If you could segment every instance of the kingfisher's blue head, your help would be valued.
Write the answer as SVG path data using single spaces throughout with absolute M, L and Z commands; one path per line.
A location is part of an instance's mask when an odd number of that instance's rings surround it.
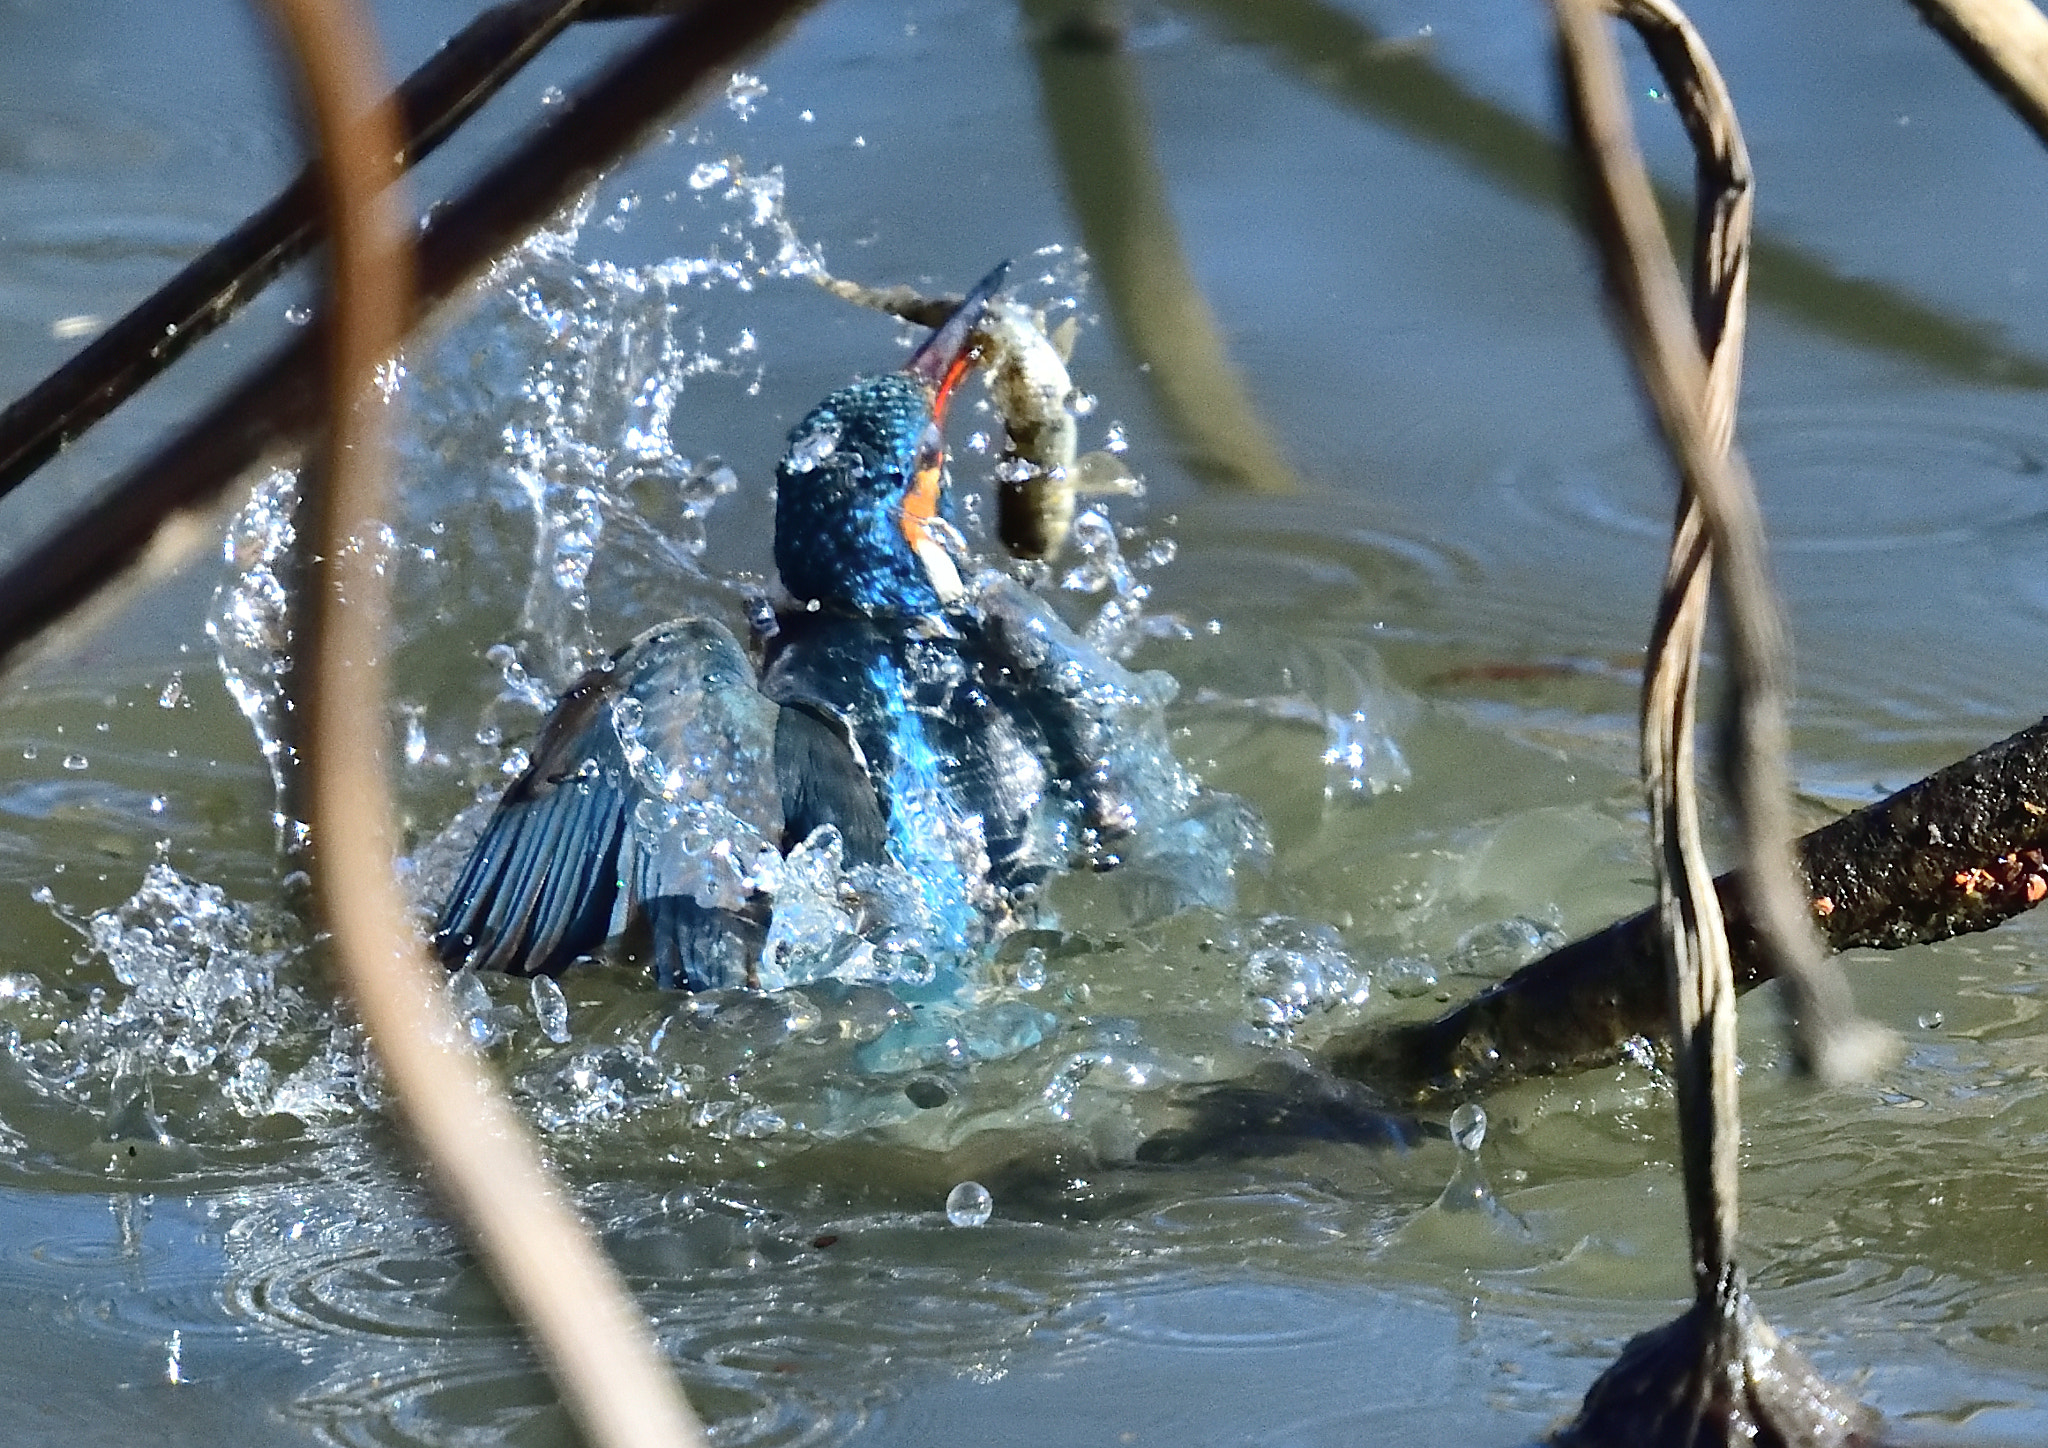
M 942 425 L 950 394 L 974 361 L 969 338 L 1007 269 L 1007 261 L 990 273 L 898 372 L 856 382 L 831 394 L 797 425 L 779 467 L 774 552 L 783 587 L 797 599 L 871 616 L 937 613 L 963 591 L 954 560 L 934 525 L 943 503 L 945 483 Z

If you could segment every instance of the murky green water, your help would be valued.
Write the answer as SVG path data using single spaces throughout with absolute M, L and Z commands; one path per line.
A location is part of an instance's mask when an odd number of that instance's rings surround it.
M 1419 1010 L 1646 899 L 1630 717 L 1669 492 L 1532 136 L 1551 125 L 1538 9 L 1382 4 L 1317 9 L 1143 6 L 1128 49 L 1189 260 L 1304 491 L 1263 500 L 1203 490 L 1084 275 L 1018 22 L 1002 6 L 832 5 L 755 68 L 766 92 L 680 123 L 408 361 L 398 537 L 400 782 L 426 874 L 447 821 L 496 776 L 537 717 L 503 659 L 552 688 L 589 652 L 677 612 L 737 614 L 748 575 L 768 569 L 766 484 L 785 429 L 830 386 L 898 356 L 900 331 L 784 276 L 794 243 L 858 278 L 958 287 L 1013 254 L 1037 300 L 1080 295 L 1086 447 L 1121 433 L 1148 495 L 1110 505 L 1151 629 L 1134 658 L 1180 675 L 1183 757 L 1264 813 L 1276 854 L 1233 911 L 1144 926 L 1113 874 L 1060 887 L 1066 940 L 992 991 L 1053 1018 L 1045 1041 L 1002 1059 L 877 1078 L 853 1062 L 883 1004 L 822 994 L 701 1012 L 616 968 L 568 978 L 569 1041 L 549 1040 L 525 984 L 491 980 L 467 1004 L 627 1272 L 722 1442 L 1518 1442 L 1564 1416 L 1625 1337 L 1668 1316 L 1686 1288 L 1667 1096 L 1633 1066 L 1493 1097 L 1482 1165 L 1509 1218 L 1437 1210 L 1457 1153 L 1309 1143 L 1252 1161 L 1141 1166 L 1136 1144 L 1178 1120 L 1171 1093 L 1381 1013 Z M 355 1037 L 331 1010 L 280 883 L 270 779 L 206 626 L 251 590 L 260 528 L 228 563 L 210 554 L 0 695 L 0 1241 L 0 1362 L 13 1442 L 563 1442 L 543 1380 L 388 1142 Z M 1800 651 L 1795 769 L 1818 817 L 1990 742 L 2039 715 L 2048 444 L 2037 378 L 2048 360 L 2036 251 L 2048 214 L 2043 158 L 1905 9 L 1700 7 L 1748 122 L 1772 253 L 1760 264 L 1745 421 Z M 1865 1006 L 1907 1035 L 1908 1057 L 1873 1087 L 1813 1097 L 1782 1082 L 1768 1001 L 1746 1012 L 1747 1250 L 1767 1313 L 1908 1433 L 1970 1443 L 2039 1441 L 2048 1386 L 2048 1055 L 2039 921 L 1854 965 Z M 290 168 L 291 136 L 239 10 L 0 3 L 0 390 L 11 397 L 66 353 L 62 319 L 113 313 L 245 212 Z M 8 504 L 8 537 L 25 538 L 289 326 L 281 293 Z M 480 123 L 502 136 L 625 30 L 575 36 Z M 462 18 L 443 4 L 387 8 L 394 53 L 411 64 Z M 947 1191 L 972 1178 L 994 1195 L 986 1227 L 948 1226 Z M 1685 175 L 1676 126 L 1651 98 L 1641 116 L 1667 178 Z M 984 470 L 970 413 L 953 424 L 960 482 Z M 460 146 L 425 181 L 445 186 L 480 154 Z M 230 659 L 260 701 L 261 652 Z M 1080 618 L 1108 595 L 1068 590 Z

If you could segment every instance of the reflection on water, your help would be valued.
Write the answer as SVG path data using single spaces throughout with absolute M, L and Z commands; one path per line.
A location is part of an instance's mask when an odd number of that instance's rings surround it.
M 1237 906 L 1155 919 L 1125 875 L 1067 877 L 1053 891 L 1060 928 L 1016 937 L 948 1015 L 870 984 L 819 983 L 773 997 L 660 995 L 628 964 L 577 971 L 558 989 L 466 974 L 449 985 L 466 1030 L 507 1076 L 724 1442 L 1092 1441 L 1103 1436 L 1468 1443 L 1528 1440 L 1565 1413 L 1619 1345 L 1687 1291 L 1667 1092 L 1649 1059 L 1489 1098 L 1482 1145 L 1349 1121 L 1254 1156 L 1163 1160 L 1201 1084 L 1278 1069 L 1361 1019 L 1420 1012 L 1644 901 L 1632 675 L 1670 503 L 1587 305 L 1529 296 L 1579 285 L 1577 240 L 1405 147 L 1327 117 L 1203 26 L 1148 19 L 1134 53 L 1162 117 L 1161 154 L 1190 247 L 1277 431 L 1330 490 L 1287 500 L 1213 499 L 1165 458 L 1140 374 L 1114 352 L 1078 255 L 1038 152 L 1028 63 L 991 61 L 981 7 L 901 15 L 826 9 L 763 89 L 686 126 L 505 264 L 459 321 L 405 359 L 402 493 L 388 539 L 400 614 L 393 721 L 414 888 L 430 902 L 563 681 L 646 624 L 700 612 L 742 629 L 767 577 L 768 469 L 790 424 L 826 388 L 895 357 L 908 336 L 803 281 L 814 248 L 844 274 L 944 288 L 1016 254 L 1026 300 L 1076 302 L 1076 378 L 1101 398 L 1081 445 L 1124 440 L 1149 496 L 1109 503 L 1057 605 L 1183 686 L 1169 717 L 1182 759 L 1265 817 L 1272 865 L 1243 875 Z M 480 1274 L 391 1149 L 376 1070 L 327 996 L 280 857 L 262 740 L 281 740 L 279 623 L 264 570 L 291 476 L 277 473 L 231 528 L 228 560 L 0 702 L 0 886 L 14 901 L 0 945 L 0 1278 L 15 1309 L 0 1326 L 9 1394 L 109 1442 L 173 1419 L 216 1442 L 567 1443 L 568 1429 Z M 1749 1011 L 1747 1246 L 1769 1315 L 1896 1417 L 1994 1442 L 2041 1437 L 2044 934 L 2025 919 L 1992 936 L 1857 966 L 1867 1007 L 1908 1030 L 1912 1053 L 1872 1089 L 1811 1096 L 1782 1082 L 1769 1007 Z M 2027 398 L 1894 374 L 1762 324 L 1746 425 L 1802 647 L 1801 777 L 1831 799 L 1859 798 L 2006 732 L 2037 704 L 2041 430 Z M 172 213 L 78 237 L 39 214 L 24 256 L 91 276 L 189 225 Z M 954 419 L 957 476 L 981 497 L 994 420 L 969 404 Z M 1299 184 L 1343 147 L 1367 153 L 1370 196 Z M 0 132 L 61 168 L 61 128 L 15 113 Z M 897 43 L 957 71 L 905 98 Z M 82 314 L 104 301 L 0 290 L 0 307 Z M 117 104 L 93 156 L 143 143 Z M 1325 208 L 1298 233 L 1258 188 Z M 1236 159 L 1229 176 L 1192 169 L 1189 149 L 1213 141 Z M 1230 112 L 1243 135 L 1201 129 L 1195 97 Z

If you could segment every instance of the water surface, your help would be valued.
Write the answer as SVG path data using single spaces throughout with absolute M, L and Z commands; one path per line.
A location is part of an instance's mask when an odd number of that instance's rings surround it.
M 689 611 L 738 620 L 766 569 L 770 465 L 789 426 L 827 389 L 898 358 L 909 336 L 793 276 L 810 256 L 859 279 L 958 288 L 1010 254 L 1031 300 L 1078 307 L 1085 446 L 1122 438 L 1147 495 L 1108 505 L 1124 563 L 1057 592 L 1077 620 L 1146 589 L 1133 661 L 1179 675 L 1182 757 L 1262 811 L 1275 851 L 1232 908 L 1148 925 L 1115 876 L 1065 881 L 1044 960 L 1006 959 L 983 1002 L 1044 1013 L 1044 1039 L 993 1059 L 877 1074 L 859 1060 L 890 1005 L 862 992 L 692 1004 L 617 966 L 565 979 L 566 1043 L 523 982 L 464 982 L 462 1002 L 621 1262 L 721 1442 L 1530 1440 L 1568 1412 L 1622 1340 L 1670 1315 L 1686 1290 L 1668 1093 L 1641 1064 L 1499 1094 L 1480 1163 L 1508 1217 L 1434 1207 L 1459 1162 L 1446 1140 L 1399 1152 L 1308 1142 L 1257 1158 L 1150 1166 L 1137 1145 L 1181 1120 L 1175 1088 L 1250 1070 L 1366 1018 L 1427 1009 L 1648 898 L 1631 714 L 1670 492 L 1564 213 L 1430 127 L 1398 124 L 1203 7 L 1138 9 L 1129 48 L 1185 248 L 1253 395 L 1305 482 L 1298 495 L 1254 500 L 1201 487 L 1079 255 L 1021 26 L 988 6 L 846 4 L 822 8 L 733 95 L 659 137 L 406 358 L 395 554 L 401 609 L 394 710 L 412 861 L 431 880 L 451 817 L 504 777 L 550 689 L 643 625 Z M 330 1007 L 277 848 L 276 799 L 243 702 L 273 697 L 261 630 L 274 478 L 217 552 L 10 684 L 0 702 L 0 1011 L 6 1375 L 19 1440 L 419 1444 L 566 1441 L 543 1379 L 393 1146 L 357 1035 Z M 1786 1084 L 1769 999 L 1746 1011 L 1746 1248 L 1767 1314 L 1905 1429 L 1943 1441 L 2036 1442 L 2044 1431 L 2040 1246 L 2048 1200 L 2039 922 L 1853 965 L 1865 1007 L 1906 1034 L 1909 1054 L 1873 1086 L 1815 1096 Z M 2037 391 L 1987 378 L 1906 328 L 1880 346 L 1760 275 L 1744 423 L 1799 650 L 1794 768 L 1815 821 L 2013 731 L 2039 714 L 2048 441 Z M 14 394 L 67 352 L 66 319 L 112 314 L 245 212 L 290 170 L 293 138 L 249 24 L 233 6 L 73 11 L 23 0 L 0 8 L 0 389 Z M 2038 148 L 1907 13 L 1701 7 L 1745 113 L 1773 244 L 1977 334 L 2014 377 L 2048 356 L 2031 252 L 2048 213 Z M 1375 3 L 1336 12 L 1505 124 L 1552 129 L 1539 13 Z M 9 503 L 10 537 L 26 538 L 292 323 L 279 293 Z M 478 123 L 507 135 L 625 30 L 576 36 Z M 461 20 L 444 4 L 385 9 L 395 56 L 410 64 Z M 1645 70 L 1640 119 L 1667 180 L 1687 164 Z M 947 1193 L 973 1179 L 993 1195 L 985 1227 L 948 1225 Z M 953 424 L 958 485 L 986 480 L 971 409 Z M 481 141 L 436 162 L 429 189 L 475 165 Z

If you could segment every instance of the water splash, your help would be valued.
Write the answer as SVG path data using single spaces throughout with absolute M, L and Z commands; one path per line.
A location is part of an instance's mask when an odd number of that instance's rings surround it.
M 115 988 L 93 987 L 82 1006 L 54 1011 L 34 976 L 8 977 L 0 998 L 9 1054 L 38 1094 L 100 1113 L 107 1139 L 166 1143 L 184 1139 L 223 1110 L 244 1120 L 283 1112 L 310 1121 L 353 1113 L 359 1042 L 295 982 L 306 943 L 287 917 L 233 900 L 219 886 L 194 881 L 157 862 L 126 901 L 76 922 L 59 912 L 85 939 L 86 961 L 110 972 Z
M 289 706 L 285 690 L 293 659 L 288 583 L 289 563 L 296 540 L 295 520 L 299 496 L 297 472 L 278 468 L 260 480 L 229 526 L 223 544 L 229 574 L 216 588 L 205 626 L 216 647 L 223 683 L 250 726 L 271 777 L 276 804 L 272 819 L 283 845 L 297 828 L 284 811 L 288 771 L 293 763 L 287 733 Z
M 1270 915 L 1254 923 L 1240 946 L 1248 951 L 1243 969 L 1254 1022 L 1277 1040 L 1285 1040 L 1312 1015 L 1345 1007 L 1363 1006 L 1371 996 L 1371 979 L 1345 948 L 1333 926 Z

